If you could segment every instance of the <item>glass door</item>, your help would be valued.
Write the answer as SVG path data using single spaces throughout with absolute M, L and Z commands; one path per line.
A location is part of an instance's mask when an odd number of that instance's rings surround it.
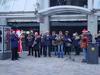
M 3 28 L 4 27 L 0 26 L 0 53 L 3 53 Z
M 4 52 L 10 52 L 11 50 L 10 38 L 11 28 L 9 27 L 4 27 Z

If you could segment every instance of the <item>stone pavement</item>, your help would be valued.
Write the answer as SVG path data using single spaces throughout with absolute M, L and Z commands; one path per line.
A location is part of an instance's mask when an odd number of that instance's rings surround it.
M 65 59 L 69 56 L 65 55 L 67 56 L 64 56 L 64 58 L 57 58 L 57 57 L 53 55 L 52 57 L 43 57 L 43 56 L 40 58 L 36 58 L 33 56 L 27 56 L 27 52 L 22 52 L 24 53 L 20 54 L 21 58 L 20 59 L 15 61 L 11 61 L 10 59 L 6 60 L 0 60 L 0 75 L 100 75 L 100 63 L 99 65 L 93 64 L 95 65 L 91 64 L 81 63 L 81 61 L 83 57 L 83 55 L 77 56 L 73 55 L 74 58 L 75 56 L 75 62 L 70 60 L 65 61 Z

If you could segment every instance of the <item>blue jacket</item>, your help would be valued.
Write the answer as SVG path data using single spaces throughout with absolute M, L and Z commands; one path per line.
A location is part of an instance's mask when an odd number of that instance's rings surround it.
M 40 38 L 38 38 L 34 41 L 38 42 L 34 45 L 34 49 L 36 50 L 39 50 L 40 42 Z
M 96 39 L 95 37 L 96 41 L 97 42 L 99 43 L 99 48 L 100 46 L 100 37 L 99 35 Z
M 52 35 L 52 40 L 55 40 L 56 36 L 57 35 Z
M 40 45 L 43 46 L 45 45 L 44 35 L 43 34 L 43 39 L 40 39 Z M 42 35 L 39 36 L 42 37 Z
M 92 41 L 93 36 L 90 34 L 85 35 L 89 38 L 89 42 L 93 42 Z
M 44 36 L 44 41 L 45 39 L 44 45 L 46 46 L 50 46 L 51 44 L 52 38 L 50 34 L 48 37 L 45 35 Z M 50 39 L 47 39 L 48 38 Z
M 10 35 L 11 44 L 11 48 L 17 48 L 18 46 L 18 40 L 19 40 L 17 36 L 13 34 Z
M 70 43 L 73 42 L 68 39 L 71 39 L 69 35 L 68 36 L 64 36 L 65 42 L 66 43 Z
M 34 40 L 34 36 L 32 35 L 31 34 L 32 40 L 31 41 L 27 41 L 27 46 L 32 46 Z
M 73 39 L 73 46 L 79 46 L 79 42 L 80 40 L 79 39 L 75 39 L 75 37 L 71 38 Z

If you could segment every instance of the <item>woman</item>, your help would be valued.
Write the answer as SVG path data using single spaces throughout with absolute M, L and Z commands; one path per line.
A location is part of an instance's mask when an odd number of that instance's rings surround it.
M 35 32 L 34 38 L 35 37 L 32 47 L 34 48 L 35 52 L 35 57 L 38 57 L 36 56 L 40 57 L 40 35 L 39 37 L 38 32 Z
M 58 48 L 57 46 L 58 52 L 58 58 L 62 57 L 63 58 L 64 51 L 63 53 L 64 49 L 64 37 L 62 31 L 61 32 L 60 30 L 59 35 L 58 34 L 56 38 L 55 38 L 58 43 Z

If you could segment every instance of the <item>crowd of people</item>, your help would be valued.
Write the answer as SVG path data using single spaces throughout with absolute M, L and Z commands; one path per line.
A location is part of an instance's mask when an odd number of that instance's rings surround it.
M 32 55 L 33 56 L 35 52 L 35 57 L 41 57 L 42 54 L 45 57 L 49 56 L 50 57 L 52 56 L 51 52 L 55 52 L 53 53 L 59 58 L 63 58 L 66 53 L 69 55 L 71 54 L 71 48 L 73 47 L 75 50 L 75 55 L 80 55 L 80 52 L 82 49 L 84 57 L 82 61 L 82 62 L 86 62 L 87 60 L 87 44 L 88 42 L 92 42 L 93 37 L 92 36 L 91 32 L 84 29 L 82 32 L 83 33 L 79 35 L 77 32 L 73 33 L 72 37 L 70 36 L 68 31 L 64 31 L 66 32 L 64 33 L 61 31 L 60 30 L 57 34 L 55 31 L 52 31 L 51 35 L 50 33 L 47 29 L 45 32 L 41 31 L 40 34 L 37 32 L 33 33 L 32 31 L 25 33 L 24 33 L 20 35 L 24 37 L 22 37 L 18 36 L 14 30 L 13 30 L 11 35 L 10 36 L 11 41 L 12 53 L 12 60 L 17 60 L 18 58 L 19 57 L 17 52 L 18 48 L 18 40 L 25 39 L 26 39 L 26 46 L 28 46 L 28 52 L 29 50 L 28 56 Z M 95 40 L 100 43 L 100 31 L 99 34 L 96 35 Z M 99 55 L 100 57 L 100 53 L 99 51 Z M 100 47 L 99 48 L 100 50 Z

